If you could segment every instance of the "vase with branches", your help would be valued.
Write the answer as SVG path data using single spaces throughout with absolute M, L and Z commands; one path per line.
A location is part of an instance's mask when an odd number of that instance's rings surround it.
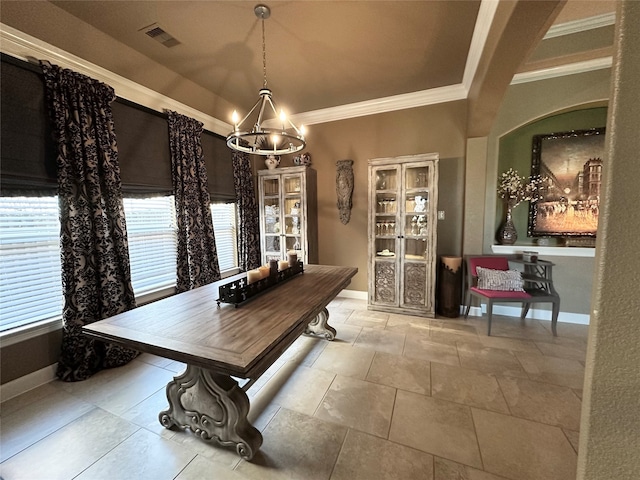
M 545 179 L 538 175 L 528 177 L 520 176 L 516 170 L 510 168 L 507 171 L 502 173 L 498 180 L 497 192 L 499 197 L 503 199 L 506 205 L 506 215 L 505 220 L 498 233 L 498 241 L 502 244 L 506 244 L 510 245 L 515 243 L 517 239 L 517 231 L 513 222 L 512 215 L 512 210 L 517 206 L 524 201 L 535 202 L 540 198 L 541 188 Z

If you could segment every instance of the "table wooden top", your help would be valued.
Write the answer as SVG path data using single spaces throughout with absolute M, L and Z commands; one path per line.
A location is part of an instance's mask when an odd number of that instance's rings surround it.
M 237 307 L 230 304 L 217 305 L 219 284 L 229 283 L 230 278 L 157 301 L 83 327 L 83 332 L 88 336 L 164 357 L 243 378 L 257 378 L 304 330 L 307 324 L 350 283 L 351 279 L 357 272 L 357 268 L 313 265 L 305 265 L 304 272 Z

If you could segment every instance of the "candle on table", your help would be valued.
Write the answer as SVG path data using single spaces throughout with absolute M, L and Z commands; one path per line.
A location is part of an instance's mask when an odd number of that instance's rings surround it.
M 278 262 L 278 268 L 279 270 L 283 270 L 289 267 L 289 265 L 288 261 L 286 261 L 282 260 Z
M 261 266 L 257 269 L 260 273 L 261 278 L 263 278 L 268 277 L 270 272 L 270 268 L 267 266 Z
M 294 251 L 290 251 L 288 254 L 288 264 L 291 266 L 297 264 L 297 253 Z
M 247 283 L 250 284 L 255 282 L 261 279 L 262 278 L 261 273 L 259 270 L 251 270 L 247 272 Z

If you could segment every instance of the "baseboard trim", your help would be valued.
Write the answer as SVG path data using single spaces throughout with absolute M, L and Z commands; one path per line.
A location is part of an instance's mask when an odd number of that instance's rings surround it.
M 590 316 L 586 314 L 581 314 L 569 312 L 560 312 L 558 316 L 558 322 L 567 323 L 586 325 L 590 325 Z M 493 310 L 493 314 L 519 318 L 521 310 L 520 307 L 494 305 Z M 531 308 L 525 318 L 547 321 L 551 321 L 551 311 Z M 471 307 L 469 315 L 474 316 L 482 316 L 486 311 L 486 306 L 484 305 L 481 307 Z
M 42 385 L 53 381 L 56 377 L 57 363 L 53 364 L 4 384 L 0 386 L 0 401 L 3 402 Z
M 342 290 L 338 295 L 338 297 L 345 298 L 364 300 L 368 299 L 368 292 L 349 290 Z

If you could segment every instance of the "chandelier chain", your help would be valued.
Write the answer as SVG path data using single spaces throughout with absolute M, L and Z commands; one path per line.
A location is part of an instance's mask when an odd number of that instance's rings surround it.
M 264 18 L 262 18 L 262 39 L 263 73 L 263 87 L 267 89 L 267 81 L 266 60 L 266 48 L 265 33 L 265 29 Z

